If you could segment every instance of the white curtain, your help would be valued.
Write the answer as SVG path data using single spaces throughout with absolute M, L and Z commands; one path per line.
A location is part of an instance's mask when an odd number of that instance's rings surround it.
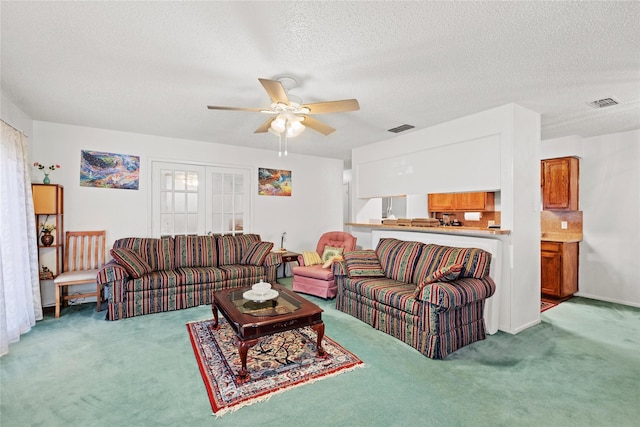
M 21 335 L 29 331 L 36 321 L 42 319 L 42 310 L 40 292 L 36 229 L 29 171 L 29 165 L 24 134 L 0 120 L 1 132 L 0 157 L 0 356 L 8 352 L 10 343 L 18 341 Z

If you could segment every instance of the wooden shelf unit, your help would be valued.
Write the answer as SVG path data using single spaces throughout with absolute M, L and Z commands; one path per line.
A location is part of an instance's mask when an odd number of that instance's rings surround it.
M 54 278 L 63 271 L 64 249 L 65 238 L 64 235 L 64 189 L 62 185 L 52 184 L 32 184 L 32 190 L 38 245 L 39 271 L 42 273 L 43 262 L 52 273 Z M 48 246 L 43 245 L 40 238 L 42 234 L 40 224 L 46 223 L 56 225 L 56 228 L 52 234 L 54 237 L 53 245 Z M 55 265 L 46 265 L 50 260 L 55 255 Z M 44 280 L 50 279 L 40 277 Z

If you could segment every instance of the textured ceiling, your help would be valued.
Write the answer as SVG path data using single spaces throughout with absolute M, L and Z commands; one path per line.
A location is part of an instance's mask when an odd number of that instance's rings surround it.
M 206 105 L 265 107 L 271 103 L 257 79 L 293 74 L 300 85 L 290 91 L 305 103 L 357 97 L 361 111 L 315 116 L 338 130 L 327 137 L 308 130 L 292 142 L 288 151 L 350 160 L 351 148 L 396 136 L 386 130 L 408 122 L 418 129 L 512 102 L 542 114 L 542 139 L 571 135 L 592 136 L 640 128 L 640 2 L 239 2 L 1 2 L 1 91 L 32 119 L 93 127 L 277 150 L 276 135 L 252 133 L 266 118 L 259 113 L 206 110 Z M 614 96 L 621 104 L 598 111 L 585 102 Z

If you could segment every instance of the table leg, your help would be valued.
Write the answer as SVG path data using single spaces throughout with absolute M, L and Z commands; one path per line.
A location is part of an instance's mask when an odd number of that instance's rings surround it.
M 216 303 L 215 304 L 215 300 L 212 304 L 212 312 L 214 317 L 214 321 L 212 325 L 212 326 L 214 329 L 218 329 L 218 320 L 219 322 L 218 315 L 218 311 Z
M 316 332 L 317 336 L 317 356 L 319 357 L 323 357 L 323 358 L 328 356 L 322 346 L 322 340 L 324 336 L 324 331 L 325 329 L 323 321 L 319 323 L 314 325 L 312 325 L 312 329 Z
M 245 382 L 250 380 L 250 375 L 247 369 L 247 356 L 249 348 L 256 344 L 258 340 L 256 339 L 252 340 L 244 341 L 237 337 L 239 354 L 241 361 L 241 368 L 236 377 L 240 382 Z

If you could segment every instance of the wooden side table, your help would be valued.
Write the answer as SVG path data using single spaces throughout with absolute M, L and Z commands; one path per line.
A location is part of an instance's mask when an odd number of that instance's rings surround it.
M 286 267 L 288 263 L 293 262 L 298 262 L 298 256 L 302 255 L 299 253 L 289 251 L 283 252 L 277 251 L 273 252 L 281 254 L 283 262 L 281 266 L 282 266 L 282 277 L 287 277 L 286 274 Z

